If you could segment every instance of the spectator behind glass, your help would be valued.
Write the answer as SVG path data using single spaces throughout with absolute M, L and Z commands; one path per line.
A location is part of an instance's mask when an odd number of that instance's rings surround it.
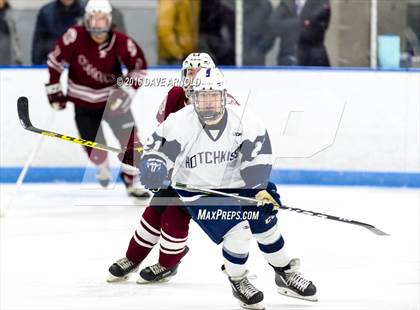
M 200 52 L 205 52 L 209 54 L 218 65 L 235 65 L 235 12 L 231 6 L 229 1 L 213 0 L 201 0 L 200 10 L 199 33 L 199 48 Z
M 127 34 L 127 32 L 123 15 L 122 13 L 117 7 L 113 6 L 112 15 L 112 25 L 111 29 L 114 31 L 123 32 L 121 33 Z
M 21 52 L 19 47 L 15 24 L 12 14 L 10 6 L 6 0 L 0 0 L 0 65 L 22 64 Z
M 246 0 L 243 4 L 243 18 L 244 22 L 243 27 L 243 65 L 265 65 L 265 55 L 272 47 L 275 39 L 269 30 L 269 20 L 273 10 L 272 5 L 270 0 Z
M 157 26 L 158 48 L 158 63 L 161 65 L 179 65 L 186 56 L 193 52 L 197 52 L 198 33 L 199 29 L 198 21 L 200 5 L 200 0 L 193 1 L 189 0 L 159 0 L 157 8 Z
M 330 66 L 328 54 L 324 44 L 325 33 L 328 27 L 330 19 L 330 5 L 329 0 L 282 0 L 270 19 L 271 31 L 277 36 L 281 38 L 279 55 L 278 56 L 278 65 L 289 66 L 297 65 L 306 66 Z
M 83 18 L 84 10 L 82 5 L 79 0 L 56 0 L 45 5 L 40 9 L 38 13 L 32 47 L 32 64 L 46 64 L 48 54 L 54 46 L 58 38 L 69 28 L 73 25 L 80 22 Z

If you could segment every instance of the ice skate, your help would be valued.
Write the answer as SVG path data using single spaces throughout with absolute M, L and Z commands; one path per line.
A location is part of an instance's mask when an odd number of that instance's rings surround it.
M 122 172 L 120 176 L 126 188 L 126 189 L 128 196 L 136 198 L 145 199 L 150 198 L 151 196 L 150 192 L 141 185 L 135 176 L 129 175 Z
M 110 183 L 111 175 L 110 169 L 108 164 L 105 160 L 105 162 L 101 164 L 96 167 L 97 171 L 96 172 L 96 178 L 101 186 L 105 188 L 108 187 L 109 183 Z
M 107 281 L 108 282 L 120 282 L 124 281 L 128 279 L 131 273 L 134 273 L 138 271 L 139 264 L 137 262 L 137 264 L 129 260 L 129 259 L 125 257 L 123 258 L 118 260 L 113 264 L 109 267 L 110 276 Z
M 240 277 L 231 277 L 227 274 L 225 270 L 224 264 L 222 267 L 222 271 L 227 275 L 231 285 L 232 289 L 233 296 L 238 300 L 240 305 L 243 309 L 260 310 L 264 310 L 265 308 L 263 302 L 264 297 L 263 292 L 260 291 L 251 284 L 247 276 L 249 271 L 246 271 L 244 275 Z
M 278 293 L 287 296 L 306 300 L 311 301 L 317 301 L 316 292 L 316 288 L 314 284 L 310 281 L 302 277 L 299 271 L 300 260 L 295 258 L 291 260 L 289 264 L 285 267 L 273 267 L 275 271 L 275 281 L 278 287 Z
M 158 263 L 154 265 L 145 268 L 141 270 L 139 279 L 136 282 L 139 284 L 149 284 L 167 282 L 174 276 L 176 275 L 179 266 L 181 262 L 177 262 L 179 263 L 172 268 L 166 268 Z M 189 250 L 188 246 L 185 246 L 183 256 L 187 254 Z

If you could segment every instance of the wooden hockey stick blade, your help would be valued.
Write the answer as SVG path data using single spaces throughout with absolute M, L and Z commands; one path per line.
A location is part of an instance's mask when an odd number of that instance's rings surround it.
M 61 134 L 46 130 L 37 128 L 32 125 L 29 115 L 28 100 L 26 97 L 19 97 L 17 102 L 17 106 L 18 114 L 20 122 L 25 129 L 36 133 L 51 137 L 53 137 L 69 142 L 96 149 L 118 153 L 121 152 L 121 149 L 112 147 L 106 145 L 91 141 L 66 135 Z M 135 149 L 139 152 L 143 151 L 142 147 L 140 147 Z

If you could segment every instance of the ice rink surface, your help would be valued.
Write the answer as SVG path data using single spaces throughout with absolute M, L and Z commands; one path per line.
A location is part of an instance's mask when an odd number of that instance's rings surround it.
M 24 185 L 5 218 L 1 218 L 0 233 L 0 309 L 43 309 L 84 309 L 217 310 L 240 309 L 230 290 L 229 283 L 220 270 L 222 262 L 221 247 L 213 244 L 195 223 L 191 224 L 188 244 L 191 250 L 180 266 L 178 275 L 168 283 L 148 286 L 135 284 L 136 274 L 126 283 L 110 284 L 106 282 L 109 265 L 123 256 L 143 208 L 127 198 L 121 185 L 112 190 L 103 190 L 72 185 L 59 184 L 37 185 Z M 353 309 L 380 310 L 420 309 L 420 239 L 420 193 L 418 189 L 390 189 L 382 188 L 279 186 L 283 203 L 295 207 L 327 213 L 369 223 L 391 234 L 387 237 L 377 236 L 363 228 L 284 211 L 279 212 L 278 217 L 289 253 L 293 257 L 301 258 L 303 275 L 317 284 L 319 302 L 314 303 L 285 297 L 276 293 L 273 271 L 266 263 L 253 241 L 247 268 L 258 277 L 252 282 L 264 292 L 266 309 L 297 310 Z M 14 191 L 13 186 L 1 184 L 1 206 L 8 203 Z M 149 258 L 142 263 L 143 267 L 156 262 L 158 249 L 154 249 Z

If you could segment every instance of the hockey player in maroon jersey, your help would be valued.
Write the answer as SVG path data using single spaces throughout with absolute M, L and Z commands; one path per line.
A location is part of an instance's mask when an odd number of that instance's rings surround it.
M 145 268 L 140 273 L 139 283 L 167 281 L 176 274 L 181 258 L 188 252 L 187 241 L 190 216 L 183 212 L 179 212 L 177 205 L 177 199 L 173 197 L 173 189 L 167 188 L 156 192 L 149 206 L 144 211 L 140 220 L 140 224 L 130 241 L 125 257 L 119 260 L 109 268 L 111 275 L 108 281 L 112 282 L 126 280 L 131 272 L 135 272 L 140 264 L 160 239 L 160 248 L 159 263 Z M 192 92 L 192 85 L 195 76 L 201 68 L 215 68 L 214 62 L 207 53 L 192 53 L 183 61 L 182 72 L 182 87 L 178 86 L 171 88 L 161 105 L 156 116 L 157 121 L 161 123 L 171 114 L 183 108 L 190 103 Z M 132 163 L 137 162 L 140 157 L 139 153 L 127 151 L 120 159 L 125 162 Z M 238 104 L 234 98 L 228 94 L 228 104 Z
M 110 126 L 122 148 L 131 148 L 135 145 L 140 146 L 134 119 L 130 109 L 130 104 L 146 73 L 147 64 L 141 48 L 130 38 L 122 33 L 111 30 L 112 19 L 111 14 L 112 8 L 108 0 L 89 0 L 85 9 L 84 26 L 76 26 L 69 28 L 65 34 L 59 39 L 54 49 L 48 56 L 49 82 L 46 86 L 46 90 L 49 102 L 54 109 L 59 110 L 65 109 L 68 101 L 74 103 L 76 124 L 81 138 L 101 143 L 105 143 L 101 122 L 105 120 Z M 89 158 L 97 166 L 97 178 L 101 185 L 106 187 L 110 180 L 110 173 L 106 152 L 85 147 Z M 149 197 L 149 193 L 138 184 L 137 170 L 123 164 L 121 177 L 127 189 L 128 195 L 136 197 Z M 60 81 L 61 74 L 64 69 L 64 64 L 68 64 L 68 80 L 67 95 L 63 92 Z M 123 63 L 128 69 L 127 75 L 123 78 L 122 67 Z M 130 79 L 130 84 L 121 82 Z

